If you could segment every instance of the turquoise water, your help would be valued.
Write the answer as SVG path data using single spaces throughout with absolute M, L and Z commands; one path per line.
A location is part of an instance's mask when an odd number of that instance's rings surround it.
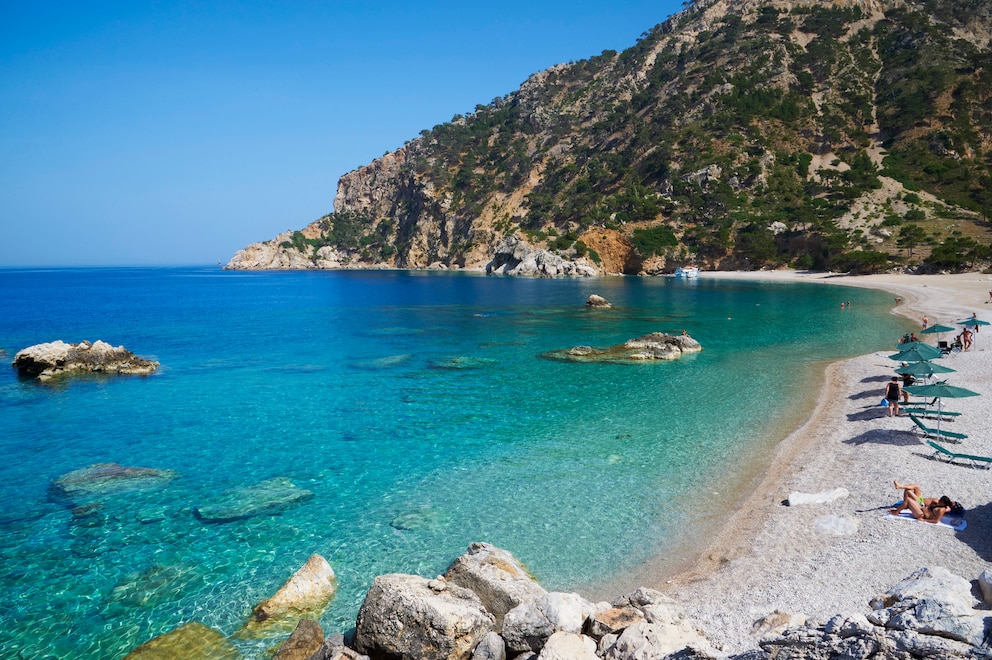
M 837 287 L 655 278 L 536 280 L 443 273 L 375 272 L 240 273 L 186 268 L 0 270 L 0 358 L 8 364 L 19 349 L 42 341 L 101 339 L 163 362 L 155 376 L 88 378 L 47 385 L 18 379 L 13 369 L 0 369 L 0 493 L 0 648 L 4 657 L 112 658 L 191 619 L 234 637 L 253 605 L 270 596 L 315 551 L 327 558 L 338 575 L 339 592 L 321 621 L 327 633 L 349 629 L 373 576 L 390 572 L 437 575 L 473 541 L 485 540 L 514 552 L 550 590 L 605 583 L 654 556 L 684 552 L 679 544 L 712 510 L 671 505 L 706 491 L 716 479 L 745 478 L 749 456 L 761 457 L 771 434 L 795 417 L 800 394 L 818 386 L 815 368 L 826 360 L 888 348 L 907 323 L 888 313 L 893 298 L 885 293 Z M 66 472 L 103 462 L 176 470 L 181 476 L 164 488 L 109 496 L 95 512 L 84 516 L 49 500 L 49 484 Z M 702 343 L 705 351 L 673 363 L 626 365 L 573 364 L 543 359 L 545 352 L 580 344 L 607 346 L 648 332 L 685 330 Z M 280 513 L 220 524 L 204 524 L 191 511 L 228 490 L 283 476 L 315 496 Z M 261 657 L 274 640 L 235 641 L 247 657 Z M 588 310 L 582 303 L 594 292 L 614 302 L 613 310 Z

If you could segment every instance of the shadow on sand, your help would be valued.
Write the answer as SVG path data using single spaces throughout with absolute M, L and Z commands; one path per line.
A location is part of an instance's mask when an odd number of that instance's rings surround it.
M 887 429 L 873 429 L 860 434 L 844 441 L 845 444 L 856 446 L 867 444 L 881 444 L 895 446 L 907 446 L 920 445 L 920 438 L 910 431 L 898 431 Z

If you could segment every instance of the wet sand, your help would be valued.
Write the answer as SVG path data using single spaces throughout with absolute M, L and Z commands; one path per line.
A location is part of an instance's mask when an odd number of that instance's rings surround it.
M 992 562 L 992 471 L 931 460 L 932 450 L 907 416 L 891 417 L 878 404 L 896 365 L 885 352 L 867 354 L 828 365 L 810 418 L 781 443 L 759 486 L 744 498 L 726 524 L 709 541 L 692 567 L 674 577 L 659 575 L 643 583 L 672 595 L 727 654 L 755 647 L 754 621 L 777 610 L 823 620 L 836 613 L 868 612 L 868 601 L 922 566 L 942 566 L 972 581 Z M 842 276 L 784 271 L 701 274 L 703 278 L 744 279 L 805 282 L 873 288 L 892 292 L 894 312 L 951 326 L 973 314 L 992 323 L 992 276 L 983 274 Z M 947 374 L 948 383 L 977 391 L 984 396 L 945 400 L 945 407 L 963 414 L 942 427 L 970 436 L 959 443 L 940 442 L 957 453 L 992 455 L 992 354 L 992 326 L 977 334 L 974 349 L 941 359 L 957 372 Z M 886 519 L 885 511 L 902 496 L 893 486 L 893 479 L 921 484 L 926 497 L 945 494 L 966 505 L 968 527 L 962 531 L 915 521 Z M 846 488 L 848 496 L 826 504 L 782 505 L 791 493 L 821 493 Z M 934 335 L 921 335 L 925 341 L 935 345 Z

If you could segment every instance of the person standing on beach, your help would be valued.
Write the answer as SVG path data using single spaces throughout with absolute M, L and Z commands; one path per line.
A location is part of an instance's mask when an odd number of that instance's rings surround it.
M 890 382 L 887 384 L 885 392 L 885 398 L 888 403 L 888 416 L 898 416 L 899 412 L 899 402 L 901 391 L 898 376 L 893 376 Z
M 928 317 L 925 314 L 922 318 L 922 329 L 925 329 L 924 330 L 928 327 L 929 321 Z
M 972 334 L 966 325 L 961 333 L 961 337 L 963 346 L 963 350 L 967 351 L 971 348 L 972 344 Z

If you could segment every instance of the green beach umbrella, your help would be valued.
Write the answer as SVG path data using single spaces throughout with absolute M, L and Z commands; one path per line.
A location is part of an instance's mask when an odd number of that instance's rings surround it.
M 912 363 L 896 368 L 895 372 L 899 374 L 906 374 L 923 377 L 929 377 L 936 373 L 948 373 L 957 371 L 942 365 L 932 363 L 928 361 L 921 361 Z
M 938 334 L 946 332 L 953 332 L 955 328 L 943 325 L 937 324 L 920 331 L 920 334 Z
M 975 396 L 980 396 L 980 394 L 971 390 L 965 388 L 943 384 L 931 384 L 933 385 L 908 386 L 903 389 L 914 395 L 941 398 L 961 398 Z
M 961 398 L 975 396 L 980 396 L 980 394 L 971 390 L 964 388 L 939 383 L 928 385 L 914 385 L 904 387 L 905 391 L 915 395 L 928 397 L 932 396 L 938 398 L 938 412 L 942 407 L 940 399 L 945 398 Z M 936 427 L 939 436 L 941 418 L 941 414 L 938 414 Z
M 972 318 L 965 320 L 956 322 L 957 325 L 970 326 L 976 327 L 980 325 L 990 325 L 990 323 L 976 318 Z
M 915 341 L 913 342 L 909 342 L 897 344 L 897 351 L 907 351 L 923 347 L 921 353 L 925 353 L 934 348 L 934 347 L 921 341 Z
M 888 358 L 899 362 L 921 362 L 931 360 L 939 357 L 942 355 L 939 349 L 924 345 L 919 347 L 897 353 Z

